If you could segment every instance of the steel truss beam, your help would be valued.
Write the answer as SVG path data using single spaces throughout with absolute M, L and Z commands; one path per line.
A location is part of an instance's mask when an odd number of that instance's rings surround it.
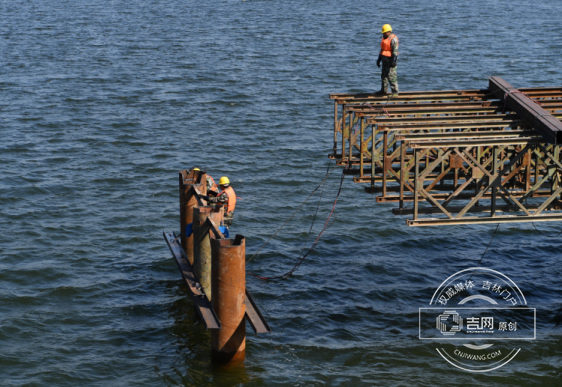
M 547 216 L 545 212 L 559 209 L 560 188 L 559 147 L 547 144 L 550 140 L 544 138 L 544 131 L 536 131 L 536 121 L 507 101 L 520 94 L 526 100 L 541 102 L 529 110 L 541 115 L 537 119 L 546 120 L 556 128 L 562 118 L 562 88 L 534 88 L 520 89 L 521 93 L 510 89 L 508 96 L 499 97 L 500 89 L 491 87 L 483 90 L 455 90 L 401 93 L 398 99 L 379 98 L 373 94 L 331 94 L 330 98 L 334 99 L 334 140 L 333 151 L 329 156 L 340 165 L 349 167 L 345 174 L 355 175 L 354 182 L 371 184 L 364 190 L 377 194 L 378 202 L 399 202 L 399 207 L 394 213 L 401 215 L 409 214 L 414 216 L 411 226 L 442 224 L 481 223 L 481 219 L 505 217 L 505 222 L 517 221 L 526 217 L 535 219 Z M 440 214 L 446 218 L 426 222 L 418 216 Z M 488 213 L 482 217 L 465 217 L 465 213 Z M 516 215 L 500 216 L 497 212 L 520 212 Z M 405 202 L 414 202 L 414 208 L 405 208 Z

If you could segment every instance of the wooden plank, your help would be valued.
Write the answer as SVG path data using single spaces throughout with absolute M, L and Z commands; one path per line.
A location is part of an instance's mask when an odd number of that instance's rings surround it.
M 203 290 L 198 279 L 195 274 L 193 268 L 188 261 L 186 255 L 176 237 L 175 233 L 168 233 L 164 232 L 163 235 L 174 257 L 179 270 L 187 285 L 190 292 L 190 295 L 196 309 L 207 329 L 221 329 L 221 324 L 215 312 L 212 307 L 211 303 L 208 299 Z

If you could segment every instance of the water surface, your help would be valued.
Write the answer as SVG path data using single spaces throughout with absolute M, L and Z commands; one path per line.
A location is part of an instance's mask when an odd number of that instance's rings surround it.
M 399 81 L 401 90 L 485 88 L 488 76 L 499 75 L 517 87 L 561 86 L 562 46 L 560 27 L 562 4 L 557 1 L 347 1 L 102 1 L 33 1 L 0 3 L 0 212 L 0 384 L 14 386 L 184 385 L 189 386 L 394 386 L 473 385 L 561 385 L 561 267 L 560 238 L 542 236 L 529 224 L 502 225 L 481 265 L 505 272 L 521 287 L 530 306 L 538 308 L 537 340 L 527 344 L 512 363 L 487 375 L 468 374 L 445 364 L 432 347 L 418 340 L 418 308 L 427 305 L 436 287 L 451 274 L 477 264 L 495 228 L 494 224 L 412 229 L 390 212 L 394 204 L 379 204 L 348 178 L 344 183 L 334 222 L 312 254 L 290 280 L 270 283 L 248 278 L 248 285 L 271 317 L 272 335 L 248 336 L 246 367 L 231 372 L 215 368 L 210 363 L 210 336 L 194 318 L 192 306 L 161 233 L 179 229 L 177 170 L 205 166 L 215 179 L 228 174 L 240 198 L 232 231 L 246 235 L 248 254 L 253 253 L 290 215 L 325 175 L 331 143 L 333 105 L 327 93 L 375 91 L 381 86 L 375 62 L 381 24 L 390 23 L 400 39 Z M 280 274 L 292 267 L 304 242 L 318 202 L 313 199 L 247 268 L 262 275 Z M 338 188 L 339 170 L 328 179 L 313 233 L 322 227 Z M 536 226 L 552 236 L 559 232 L 562 225 L 541 223 Z

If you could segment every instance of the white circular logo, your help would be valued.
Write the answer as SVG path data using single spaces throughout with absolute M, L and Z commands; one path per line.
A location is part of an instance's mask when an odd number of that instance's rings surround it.
M 440 343 L 435 349 L 443 359 L 455 367 L 471 372 L 487 372 L 501 367 L 513 360 L 521 350 L 518 344 L 525 340 L 534 340 L 536 336 L 536 309 L 528 307 L 525 297 L 517 285 L 507 276 L 497 271 L 486 268 L 470 268 L 458 272 L 446 279 L 436 290 L 427 308 L 419 308 L 420 329 L 419 338 Z

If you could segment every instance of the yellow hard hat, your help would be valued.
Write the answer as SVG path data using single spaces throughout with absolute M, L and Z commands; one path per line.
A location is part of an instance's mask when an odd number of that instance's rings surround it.
M 382 30 L 381 33 L 391 32 L 392 30 L 392 26 L 391 28 L 390 24 L 386 24 L 382 26 Z
M 200 168 L 194 168 L 193 171 L 200 171 Z
M 230 184 L 230 182 L 228 178 L 229 177 L 224 176 L 222 177 L 221 177 L 219 181 L 219 185 L 226 185 Z

